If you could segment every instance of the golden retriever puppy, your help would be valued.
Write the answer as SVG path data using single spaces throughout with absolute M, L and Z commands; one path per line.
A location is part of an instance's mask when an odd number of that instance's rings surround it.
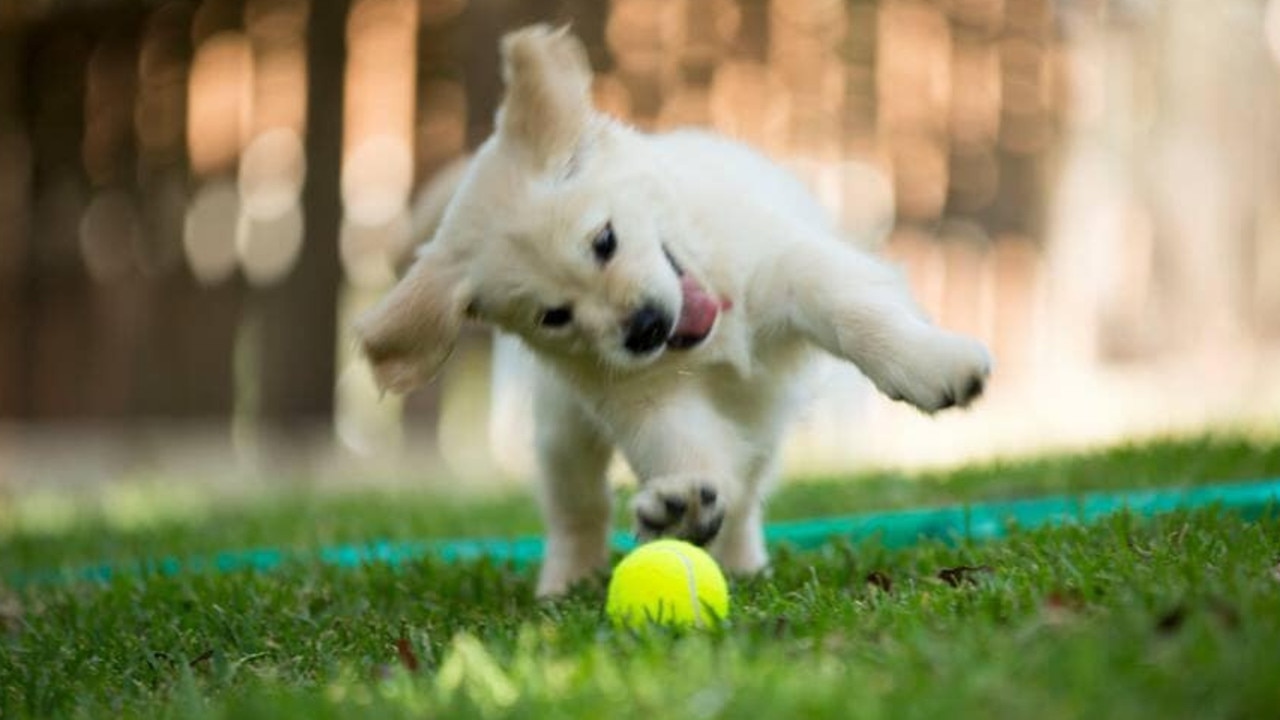
M 591 73 L 582 44 L 567 31 L 535 25 L 506 35 L 501 46 L 506 91 L 493 135 L 475 152 L 432 237 L 398 285 L 357 323 L 357 334 L 382 389 L 404 392 L 430 379 L 448 356 L 464 320 L 480 321 L 519 338 L 537 360 L 536 431 L 548 549 L 537 592 L 555 595 L 606 564 L 611 498 L 604 471 L 616 448 L 642 482 L 631 507 L 639 538 L 678 537 L 707 547 L 730 572 L 755 572 L 767 566 L 761 507 L 807 366 L 821 352 L 852 362 L 886 395 L 929 412 L 967 404 L 981 393 L 992 363 L 982 344 L 938 328 L 921 314 L 898 272 L 840 238 L 833 222 L 800 183 L 768 160 L 738 143 L 701 131 L 644 134 L 594 110 L 590 100 Z

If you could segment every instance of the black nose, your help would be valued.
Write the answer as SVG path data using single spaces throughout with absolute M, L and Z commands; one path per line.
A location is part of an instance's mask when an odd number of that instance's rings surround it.
M 627 333 L 624 343 L 625 348 L 634 355 L 646 354 L 663 344 L 671 333 L 673 321 L 669 314 L 653 305 L 646 304 L 634 313 L 627 322 Z

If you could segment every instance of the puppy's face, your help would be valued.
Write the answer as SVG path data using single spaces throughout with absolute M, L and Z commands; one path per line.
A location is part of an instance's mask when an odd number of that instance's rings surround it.
M 658 176 L 634 135 L 595 112 L 589 102 L 590 74 L 581 45 L 567 33 L 534 26 L 508 36 L 502 43 L 507 92 L 494 135 L 482 146 L 446 212 L 440 228 L 407 275 L 379 306 L 362 319 L 357 329 L 383 388 L 406 390 L 428 378 L 447 355 L 465 314 L 518 335 L 541 353 L 588 359 L 621 371 L 653 363 L 667 351 L 694 348 L 710 336 L 720 308 L 688 271 L 672 243 L 675 232 Z

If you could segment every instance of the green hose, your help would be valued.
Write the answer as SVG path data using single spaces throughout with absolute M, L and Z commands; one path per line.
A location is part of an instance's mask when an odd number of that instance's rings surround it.
M 1085 494 L 1077 497 L 1066 496 L 822 518 L 769 524 L 765 530 L 768 543 L 810 550 L 835 539 L 857 542 L 875 538 L 888 547 L 904 547 L 928 538 L 945 541 L 994 539 L 1004 536 L 1012 528 L 1030 528 L 1071 523 L 1088 523 L 1122 511 L 1145 517 L 1175 510 L 1217 506 L 1252 520 L 1280 511 L 1280 478 L 1238 483 L 1184 488 Z M 271 571 L 287 562 L 316 562 L 345 568 L 371 563 L 398 565 L 432 555 L 447 561 L 488 560 L 523 567 L 541 561 L 544 543 L 537 537 L 514 538 L 387 541 L 331 546 L 308 552 L 268 548 L 231 551 L 183 559 L 168 557 L 125 563 L 42 570 L 6 577 L 9 587 L 84 582 L 108 582 L 121 575 L 172 575 L 195 572 Z M 624 533 L 615 533 L 612 545 L 621 552 L 633 548 L 636 540 Z

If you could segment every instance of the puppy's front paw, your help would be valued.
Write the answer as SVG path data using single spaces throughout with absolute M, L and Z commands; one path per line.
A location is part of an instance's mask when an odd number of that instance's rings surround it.
M 675 537 L 703 547 L 717 536 L 724 521 L 726 501 L 717 484 L 705 478 L 694 476 L 667 476 L 647 481 L 632 501 L 636 536 L 642 541 L 662 537 Z
M 871 378 L 892 399 L 905 401 L 928 413 L 954 407 L 965 407 L 981 395 L 991 371 L 992 363 L 989 353 L 981 343 L 967 337 L 935 329 L 902 351 L 903 355 L 889 361 L 878 377 Z

